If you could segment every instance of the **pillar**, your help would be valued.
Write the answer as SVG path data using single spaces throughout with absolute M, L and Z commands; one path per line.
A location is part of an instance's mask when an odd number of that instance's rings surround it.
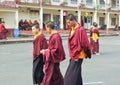
M 120 27 L 120 12 L 119 14 L 119 23 L 118 23 Z
M 107 13 L 106 14 L 106 20 L 105 21 L 107 26 L 106 31 L 107 35 L 108 33 L 108 31 L 110 27 L 110 16 L 109 12 Z
M 18 22 L 19 24 L 18 18 L 19 20 L 18 13 L 19 15 L 18 11 L 18 9 L 15 13 L 15 20 L 16 24 L 15 22 L 15 28 L 18 28 Z
M 63 9 L 61 9 L 60 12 L 60 29 L 63 29 L 63 15 L 64 17 L 63 13 Z
M 81 23 L 81 12 L 82 11 L 78 10 L 78 22 Z
M 53 21 L 53 14 L 51 14 L 51 21 Z
M 97 22 L 97 11 L 95 9 L 93 20 L 95 22 Z
M 120 25 L 120 12 L 119 14 L 119 27 Z M 120 10 L 120 0 L 119 1 L 119 12 Z
M 40 29 L 43 29 L 43 8 L 41 6 L 40 11 L 40 20 L 39 25 L 40 23 Z

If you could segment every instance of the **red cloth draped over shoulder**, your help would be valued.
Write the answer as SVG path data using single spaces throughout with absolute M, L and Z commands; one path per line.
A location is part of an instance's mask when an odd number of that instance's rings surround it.
M 0 24 L 0 34 L 2 32 L 3 28 L 2 24 Z
M 52 35 L 51 36 L 49 40 L 49 44 L 48 49 L 49 50 L 45 51 L 44 60 L 43 58 L 44 62 L 46 61 L 50 61 L 54 63 L 58 63 L 63 60 L 65 59 L 65 54 L 64 49 L 62 44 L 62 40 L 59 34 L 57 33 L 56 33 Z
M 49 40 L 49 43 L 48 50 L 46 50 L 43 56 L 43 60 L 45 64 L 44 67 L 45 75 L 41 85 L 63 85 L 63 77 L 61 73 L 59 65 L 61 61 L 63 61 L 65 58 L 65 54 L 62 43 L 62 40 L 59 34 L 57 33 L 53 34 L 52 34 Z
M 85 30 L 82 26 L 79 25 L 77 29 L 75 31 L 73 35 L 71 35 L 69 34 L 68 42 L 68 46 L 69 50 L 70 58 L 76 61 L 78 60 L 80 56 L 80 53 L 84 47 L 85 51 L 86 55 L 87 53 L 86 59 L 87 57 L 91 58 L 91 49 L 88 39 L 87 34 Z
M 42 34 L 41 34 L 36 38 L 34 39 L 33 44 L 33 63 L 35 61 L 40 54 L 40 50 L 45 49 L 49 48 L 48 47 L 47 41 L 44 35 Z

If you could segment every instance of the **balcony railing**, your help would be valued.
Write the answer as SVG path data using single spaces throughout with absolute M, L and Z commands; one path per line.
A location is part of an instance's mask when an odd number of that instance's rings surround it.
M 13 1 L 3 1 L 1 2 L 0 3 L 0 8 L 15 8 L 16 7 L 16 3 Z

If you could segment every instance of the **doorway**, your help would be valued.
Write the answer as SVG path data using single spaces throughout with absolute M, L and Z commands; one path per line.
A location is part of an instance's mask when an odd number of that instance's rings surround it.
M 90 29 L 90 28 L 92 24 L 92 17 L 90 16 L 86 17 L 84 17 L 84 28 L 86 29 Z

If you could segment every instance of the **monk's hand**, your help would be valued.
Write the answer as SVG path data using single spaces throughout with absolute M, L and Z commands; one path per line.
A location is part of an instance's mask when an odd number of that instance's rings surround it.
M 40 51 L 41 52 L 39 53 L 44 55 L 45 50 L 44 49 Z

